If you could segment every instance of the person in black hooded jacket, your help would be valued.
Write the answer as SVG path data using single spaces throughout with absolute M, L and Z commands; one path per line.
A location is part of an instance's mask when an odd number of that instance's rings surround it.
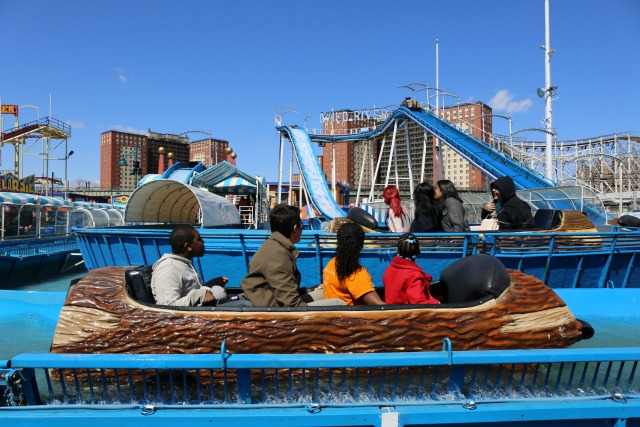
M 485 205 L 482 210 L 481 216 L 483 220 L 491 215 L 499 220 L 499 230 L 525 229 L 535 227 L 535 223 L 532 215 L 530 206 L 516 195 L 515 185 L 511 177 L 505 176 L 495 180 L 490 184 L 493 200 Z

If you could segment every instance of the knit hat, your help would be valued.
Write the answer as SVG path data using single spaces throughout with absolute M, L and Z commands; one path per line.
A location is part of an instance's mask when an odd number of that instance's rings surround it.
M 420 254 L 420 246 L 419 242 L 417 238 L 414 234 L 410 233 L 405 233 L 400 236 L 398 242 L 398 246 L 397 253 L 401 256 L 407 258 L 413 258 Z

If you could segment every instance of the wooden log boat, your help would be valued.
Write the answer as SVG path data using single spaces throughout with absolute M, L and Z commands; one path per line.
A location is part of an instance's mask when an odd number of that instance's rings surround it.
M 534 277 L 513 270 L 507 271 L 499 260 L 484 253 L 457 261 L 444 271 L 439 282 L 433 285 L 434 293 L 449 302 L 438 305 L 394 305 L 380 306 L 279 308 L 261 307 L 177 307 L 160 306 L 136 299 L 147 291 L 143 270 L 131 267 L 106 267 L 94 270 L 77 283 L 71 286 L 58 320 L 51 348 L 52 353 L 219 353 L 223 341 L 230 353 L 347 353 L 440 350 L 445 338 L 450 338 L 453 350 L 562 348 L 593 335 L 593 329 L 587 324 L 576 319 L 555 292 Z

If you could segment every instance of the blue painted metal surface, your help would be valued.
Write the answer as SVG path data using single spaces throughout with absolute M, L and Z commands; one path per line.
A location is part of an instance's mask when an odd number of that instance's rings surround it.
M 537 277 L 553 288 L 636 288 L 640 287 L 640 276 L 634 273 L 638 261 L 636 255 L 640 249 L 640 231 L 622 231 L 614 229 L 609 232 L 589 233 L 506 233 L 444 233 L 419 235 L 422 252 L 416 262 L 436 280 L 443 269 L 457 259 L 476 253 L 489 253 L 500 259 L 507 268 L 516 269 Z M 166 252 L 171 251 L 168 239 L 169 230 L 154 228 L 123 228 L 85 229 L 74 230 L 88 270 L 111 265 L 118 266 L 152 264 Z M 230 278 L 229 287 L 237 287 L 246 273 L 249 260 L 268 236 L 268 232 L 260 230 L 226 230 L 201 228 L 200 232 L 205 242 L 205 255 L 194 263 L 205 279 L 224 275 Z M 322 282 L 322 270 L 335 254 L 336 234 L 317 231 L 305 231 L 297 247 L 300 253 L 297 263 L 303 278 L 303 286 L 314 286 Z M 371 273 L 375 285 L 382 286 L 382 275 L 395 254 L 398 235 L 391 233 L 369 233 L 361 257 L 361 264 Z
M 441 352 L 334 355 L 246 355 L 225 353 L 208 355 L 58 355 L 46 354 L 18 355 L 2 365 L 0 417 L 4 423 L 26 425 L 46 422 L 54 427 L 84 420 L 96 425 L 117 422 L 133 422 L 146 425 L 166 425 L 180 421 L 240 425 L 368 425 L 453 425 L 461 423 L 491 423 L 528 421 L 528 425 L 636 425 L 640 420 L 640 398 L 639 348 L 451 352 L 445 344 Z
M 489 146 L 486 142 L 481 141 L 448 122 L 436 116 L 429 111 L 422 109 L 418 111 L 409 109 L 405 107 L 400 107 L 392 113 L 382 125 L 371 131 L 352 135 L 310 135 L 310 139 L 314 142 L 351 141 L 358 139 L 367 139 L 378 136 L 387 131 L 389 127 L 396 120 L 404 118 L 411 120 L 430 133 L 442 140 L 464 158 L 489 176 L 495 178 L 508 175 L 512 177 L 517 189 L 542 188 L 556 186 L 553 182 L 539 173 L 526 167 L 519 162 L 507 156 L 502 152 Z
M 336 202 L 330 191 L 310 140 L 308 134 L 303 130 L 284 126 L 278 128 L 279 131 L 286 134 L 291 141 L 304 178 L 305 184 L 311 198 L 311 202 L 320 212 L 325 219 L 330 220 L 337 218 L 345 217 L 347 215 Z
M 63 271 L 70 271 L 85 267 L 81 265 L 75 265 L 82 262 L 76 239 L 72 236 L 43 239 L 29 239 L 4 242 L 0 243 L 0 288 L 8 289 L 31 281 L 58 275 Z

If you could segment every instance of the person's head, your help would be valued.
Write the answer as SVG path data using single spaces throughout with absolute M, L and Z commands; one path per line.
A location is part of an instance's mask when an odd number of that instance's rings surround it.
M 402 213 L 402 209 L 400 195 L 398 188 L 394 184 L 386 187 L 383 191 L 383 199 L 385 204 L 389 205 L 389 209 L 395 214 L 393 215 L 400 216 Z
M 500 201 L 498 200 L 504 201 L 516 195 L 515 184 L 510 176 L 503 176 L 491 182 L 490 186 L 494 202 Z
M 435 197 L 438 201 L 440 199 L 445 200 L 448 198 L 452 198 L 456 199 L 461 202 L 463 202 L 459 195 L 455 186 L 450 180 L 438 180 L 435 190 Z
M 339 281 L 343 281 L 360 268 L 359 261 L 360 253 L 364 244 L 365 234 L 361 226 L 355 223 L 350 222 L 344 224 L 338 229 L 337 234 L 336 263 L 336 270 Z
M 429 182 L 423 182 L 418 184 L 414 190 L 413 196 L 415 208 L 416 212 L 422 212 L 429 215 L 438 215 L 438 209 L 435 202 L 435 189 L 434 185 Z
M 174 228 L 171 233 L 169 239 L 173 254 L 189 259 L 196 257 L 200 257 L 204 255 L 204 244 L 199 232 L 192 226 L 187 224 L 186 224 L 181 224 Z
M 419 242 L 417 238 L 414 234 L 410 233 L 405 233 L 400 236 L 398 241 L 398 245 L 397 254 L 405 258 L 413 259 L 420 254 L 420 246 Z
M 302 229 L 302 223 L 300 215 L 300 209 L 297 207 L 284 204 L 279 204 L 272 209 L 270 215 L 270 227 L 272 232 L 278 232 L 293 242 L 294 244 L 299 242 Z

